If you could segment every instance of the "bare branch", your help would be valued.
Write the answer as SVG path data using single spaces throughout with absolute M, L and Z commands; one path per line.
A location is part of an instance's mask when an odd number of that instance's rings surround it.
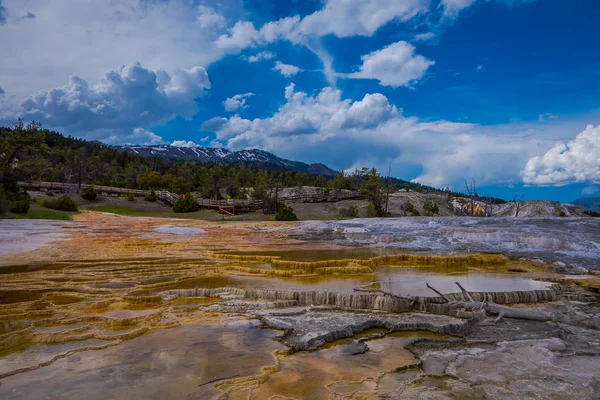
M 450 303 L 450 300 L 443 294 L 431 286 L 426 282 L 426 286 L 440 296 L 446 303 Z
M 455 282 L 455 284 L 459 287 L 461 291 L 468 299 L 471 303 L 476 303 L 469 293 L 466 290 L 459 282 Z

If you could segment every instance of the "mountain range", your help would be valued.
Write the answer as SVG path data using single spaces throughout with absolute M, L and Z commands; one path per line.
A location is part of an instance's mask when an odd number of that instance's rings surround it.
M 117 150 L 128 152 L 142 156 L 149 157 L 161 157 L 179 160 L 187 160 L 206 164 L 219 163 L 238 164 L 245 163 L 246 165 L 272 169 L 284 169 L 307 173 L 313 175 L 335 176 L 337 172 L 320 163 L 308 164 L 302 162 L 289 160 L 278 157 L 272 153 L 257 149 L 242 150 L 233 152 L 223 148 L 191 147 L 181 147 L 166 145 L 133 145 L 131 146 L 114 146 Z

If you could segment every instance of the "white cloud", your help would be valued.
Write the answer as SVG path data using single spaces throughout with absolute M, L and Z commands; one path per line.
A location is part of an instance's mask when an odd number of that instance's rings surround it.
M 428 12 L 429 0 L 342 0 L 330 0 L 325 2 L 324 7 L 320 10 L 301 18 L 297 16 L 283 18 L 279 20 L 266 23 L 258 31 L 251 22 L 240 21 L 226 34 L 220 36 L 215 43 L 217 47 L 230 52 L 235 52 L 247 47 L 267 44 L 280 40 L 288 40 L 296 44 L 302 44 L 317 55 L 323 64 L 323 72 L 331 85 L 335 86 L 337 75 L 333 68 L 333 64 L 330 56 L 315 39 L 330 34 L 340 37 L 347 37 L 356 35 L 370 36 L 381 27 L 392 21 L 408 21 L 420 13 Z
M 199 14 L 196 21 L 201 28 L 206 29 L 215 29 L 222 28 L 226 26 L 226 21 L 224 16 L 216 12 L 213 8 L 202 5 L 201 4 L 198 8 Z
M 485 66 L 482 64 L 478 64 L 475 69 L 478 72 L 483 72 L 485 70 Z
M 166 144 L 161 137 L 150 131 L 137 127 L 139 128 L 134 128 L 132 132 L 123 134 L 119 133 L 104 137 L 103 141 L 109 144 L 141 145 L 155 145 Z
M 444 8 L 443 12 L 445 17 L 456 17 L 460 11 L 470 6 L 478 0 L 442 0 L 439 6 Z
M 436 37 L 436 35 L 432 32 L 425 32 L 427 33 L 423 33 L 415 35 L 414 38 L 415 41 L 428 41 Z
M 600 190 L 597 186 L 593 185 L 588 185 L 582 189 L 582 195 L 592 195 L 598 193 Z
M 224 51 L 212 45 L 218 33 L 213 29 L 205 29 L 196 22 L 201 10 L 184 0 L 157 1 L 141 0 L 113 0 L 109 1 L 87 0 L 2 0 L 10 16 L 6 24 L 1 26 L 0 54 L 10 54 L 11 63 L 0 63 L 0 74 L 3 88 L 14 96 L 17 102 L 38 91 L 45 90 L 64 84 L 73 74 L 91 82 L 111 68 L 124 64 L 131 64 L 138 61 L 147 68 L 154 70 L 188 69 L 197 65 L 205 66 L 219 59 L 224 55 Z M 15 18 L 30 12 L 38 17 L 17 24 Z M 43 60 L 43 62 L 32 62 L 32 55 Z
M 188 117 L 194 114 L 198 108 L 193 100 L 211 86 L 206 71 L 203 67 L 194 67 L 189 70 L 175 70 L 170 74 L 164 71 L 150 71 L 137 63 L 109 71 L 101 80 L 91 86 L 86 80 L 76 76 L 72 77 L 67 85 L 36 93 L 25 100 L 21 106 L 21 114 L 27 118 L 41 121 L 45 126 L 60 130 L 64 133 L 113 142 L 117 141 L 116 137 L 121 132 L 125 137 L 136 127 L 163 122 L 177 115 Z
M 192 141 L 178 140 L 176 140 L 171 143 L 171 146 L 176 147 L 184 147 L 189 148 L 198 147 L 198 145 Z
M 381 85 L 394 87 L 403 86 L 407 86 L 417 81 L 423 76 L 425 72 L 434 62 L 420 55 L 414 55 L 415 47 L 404 41 L 400 41 L 390 44 L 382 49 L 362 56 L 361 58 L 363 62 L 358 72 L 348 74 L 347 77 L 354 79 L 375 79 L 379 81 Z
M 227 50 L 239 51 L 239 50 L 256 44 L 261 38 L 260 33 L 257 31 L 252 23 L 247 21 L 238 21 L 230 30 L 229 34 L 223 34 L 215 41 L 215 45 L 219 48 Z
M 408 21 L 420 12 L 427 12 L 429 0 L 346 0 L 342 1 L 328 0 L 322 9 L 308 15 L 301 19 L 297 16 L 283 18 L 279 20 L 266 23 L 258 31 L 251 22 L 240 21 L 230 30 L 229 34 L 220 36 L 216 43 L 220 48 L 237 49 L 260 43 L 268 43 L 283 39 L 289 40 L 295 43 L 301 42 L 303 38 L 323 36 L 329 34 L 333 34 L 339 37 L 345 37 L 357 35 L 370 36 L 378 29 L 393 20 Z
M 241 109 L 247 108 L 246 102 L 246 98 L 252 96 L 254 93 L 246 93 L 244 94 L 238 94 L 226 99 L 223 103 L 224 107 L 226 111 L 235 111 Z
M 270 117 L 250 120 L 235 116 L 228 118 L 213 117 L 202 125 L 202 129 L 215 132 L 218 141 L 225 143 L 228 148 L 235 150 L 255 147 L 275 152 L 280 156 L 312 162 L 327 160 L 333 168 L 346 169 L 356 166 L 375 166 L 385 171 L 391 162 L 395 169 L 401 169 L 405 166 L 421 166 L 423 172 L 415 179 L 420 182 L 441 187 L 450 186 L 461 187 L 461 183 L 465 178 L 474 177 L 480 185 L 492 183 L 513 183 L 521 167 L 544 142 L 536 137 L 537 133 L 514 126 L 498 128 L 486 128 L 471 124 L 443 121 L 421 122 L 416 118 L 402 116 L 401 111 L 389 103 L 387 98 L 381 93 L 368 94 L 358 101 L 342 99 L 340 91 L 327 87 L 315 96 L 296 91 L 294 84 L 289 84 L 285 91 L 286 102 Z
M 572 140 L 567 143 L 557 143 L 543 155 L 530 158 L 521 174 L 524 182 L 531 185 L 550 185 L 559 186 L 579 182 L 600 183 L 600 126 L 588 125 L 585 130 L 580 133 Z
M 322 36 L 328 34 L 334 34 L 339 37 L 344 37 L 356 35 L 370 36 L 382 26 L 395 19 L 405 21 L 410 19 L 420 12 L 426 12 L 428 5 L 428 1 L 422 0 L 407 0 L 403 1 L 389 0 L 366 1 L 362 0 L 348 0 L 344 1 L 328 1 L 323 9 L 303 18 L 298 28 L 303 35 L 315 35 Z
M 247 61 L 251 63 L 259 62 L 259 61 L 272 59 L 275 55 L 275 54 L 269 51 L 263 51 L 254 55 L 247 57 Z
M 443 0 L 439 3 L 439 7 L 443 8 L 443 16 L 447 18 L 453 18 L 457 17 L 462 10 L 469 7 L 477 2 L 479 0 Z M 495 2 L 510 7 L 530 3 L 537 0 L 480 0 L 489 3 Z
M 294 76 L 295 75 L 302 70 L 298 67 L 293 65 L 285 64 L 277 60 L 276 64 L 273 69 L 274 70 L 279 72 L 286 77 Z

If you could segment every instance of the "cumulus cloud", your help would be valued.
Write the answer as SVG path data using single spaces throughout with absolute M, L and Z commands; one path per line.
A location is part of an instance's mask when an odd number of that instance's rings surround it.
M 192 141 L 178 140 L 176 140 L 171 143 L 171 146 L 176 147 L 184 147 L 189 148 L 198 147 L 198 145 Z
M 323 9 L 303 18 L 298 28 L 301 33 L 306 35 L 311 34 L 322 36 L 328 34 L 334 34 L 339 37 L 344 37 L 356 35 L 370 36 L 382 26 L 393 20 L 407 21 L 420 12 L 425 12 L 428 7 L 428 0 L 407 0 L 403 1 L 387 0 L 366 1 L 362 0 L 348 0 L 346 1 L 328 1 Z
M 275 54 L 269 51 L 263 51 L 254 55 L 247 57 L 247 61 L 251 63 L 259 62 L 259 61 L 272 59 L 275 55 Z
M 254 93 L 245 93 L 243 94 L 238 94 L 226 99 L 223 103 L 225 110 L 230 112 L 235 111 L 242 109 L 247 108 L 246 102 L 246 98 L 252 96 Z
M 255 44 L 261 39 L 260 33 L 257 31 L 252 23 L 247 21 L 238 21 L 231 29 L 229 33 L 221 35 L 215 42 L 215 44 L 218 48 L 230 50 L 239 50 Z
M 215 117 L 202 124 L 202 130 L 215 132 L 217 140 L 234 150 L 256 147 L 275 152 L 282 157 L 295 158 L 302 157 L 307 163 L 327 160 L 334 168 L 347 169 L 357 166 L 375 166 L 385 171 L 390 163 L 398 169 L 408 166 L 418 166 L 422 173 L 415 179 L 422 183 L 443 187 L 450 185 L 459 188 L 465 178 L 474 177 L 479 184 L 514 182 L 514 178 L 540 142 L 531 132 L 508 127 L 501 131 L 470 124 L 445 121 L 420 122 L 416 117 L 406 117 L 380 93 L 368 94 L 356 101 L 342 98 L 341 91 L 327 87 L 314 96 L 296 90 L 293 83 L 285 88 L 286 102 L 271 116 L 266 118 L 246 119 L 236 115 L 229 118 Z
M 35 92 L 62 85 L 74 74 L 88 81 L 93 81 L 110 69 L 123 64 L 131 64 L 138 61 L 146 67 L 156 71 L 163 69 L 170 71 L 179 68 L 187 69 L 197 65 L 205 66 L 221 58 L 225 53 L 212 44 L 219 33 L 217 29 L 205 29 L 196 21 L 202 12 L 189 1 L 123 0 L 100 1 L 94 0 L 63 0 L 41 1 L 3 0 L 2 4 L 6 7 L 10 16 L 8 23 L 2 26 L 0 53 L 10 55 L 11 63 L 0 63 L 0 74 L 3 88 L 14 96 L 18 102 Z M 16 23 L 16 17 L 28 14 L 36 14 L 36 19 L 28 19 L 26 23 Z M 32 54 L 43 55 L 44 62 L 31 62 Z
M 197 24 L 204 29 L 216 29 L 221 28 L 226 26 L 226 21 L 224 16 L 216 12 L 213 8 L 202 5 L 199 5 L 198 10 L 199 14 L 196 20 Z
M 420 55 L 414 55 L 415 47 L 409 43 L 404 41 L 400 41 L 391 44 L 381 49 L 365 55 L 361 57 L 363 63 L 360 67 L 358 72 L 351 73 L 347 75 L 348 78 L 357 79 L 375 79 L 379 81 L 381 85 L 395 87 L 404 86 L 408 86 L 421 78 L 425 72 L 434 62 Z
M 290 77 L 295 75 L 302 70 L 298 67 L 293 65 L 285 64 L 279 61 L 277 61 L 275 66 L 272 69 L 279 72 L 286 77 Z
M 543 155 L 530 158 L 521 174 L 524 182 L 531 185 L 545 185 L 562 186 L 567 184 L 581 182 L 600 183 L 600 126 L 588 125 L 585 130 L 580 133 L 572 140 L 567 143 L 557 143 L 547 152 Z
M 483 72 L 485 70 L 485 66 L 482 64 L 478 64 L 475 69 L 478 72 Z
M 112 134 L 112 135 L 104 137 L 103 141 L 109 144 L 138 145 L 156 145 L 165 144 L 162 138 L 154 133 L 145 129 L 137 127 L 132 130 L 131 132 L 127 133 Z
M 219 37 L 216 43 L 218 47 L 232 50 L 244 48 L 253 45 L 273 42 L 284 38 L 297 44 L 307 37 L 315 37 L 333 34 L 339 37 L 345 37 L 357 35 L 370 36 L 378 29 L 384 25 L 394 20 L 406 21 L 412 18 L 420 12 L 426 12 L 429 4 L 428 0 L 356 0 L 334 1 L 330 0 L 326 2 L 323 8 L 302 18 L 297 16 L 284 18 L 266 23 L 258 30 L 249 21 L 240 21 L 230 29 L 230 32 Z
M 110 71 L 96 84 L 90 85 L 86 80 L 76 76 L 72 77 L 67 85 L 36 93 L 25 100 L 21 105 L 22 113 L 27 119 L 39 120 L 46 126 L 59 129 L 65 133 L 115 142 L 117 134 L 123 134 L 125 141 L 129 131 L 137 127 L 166 121 L 176 115 L 191 116 L 196 112 L 197 107 L 194 99 L 203 94 L 211 86 L 205 68 L 195 67 L 188 70 L 174 70 L 170 74 L 165 71 L 154 72 L 136 63 Z

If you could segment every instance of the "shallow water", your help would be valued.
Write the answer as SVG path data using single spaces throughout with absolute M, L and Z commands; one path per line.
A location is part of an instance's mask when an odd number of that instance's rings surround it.
M 161 226 L 154 228 L 155 232 L 167 234 L 178 235 L 184 235 L 184 236 L 200 234 L 206 234 L 205 230 L 201 228 L 191 228 L 172 226 Z
M 425 268 L 380 268 L 372 275 L 362 275 L 348 276 L 332 275 L 282 278 L 276 277 L 231 276 L 232 286 L 267 289 L 330 291 L 344 293 L 354 293 L 354 288 L 374 282 L 379 282 L 382 289 L 401 295 L 428 296 L 436 295 L 426 287 L 426 282 L 444 293 L 451 293 L 460 292 L 454 282 L 459 281 L 467 290 L 477 292 L 541 290 L 551 285 L 547 282 L 533 280 L 536 275 L 519 273 L 499 274 L 463 271 L 459 274 L 449 274 L 437 273 Z
M 305 262 L 311 262 L 327 260 L 360 259 L 365 259 L 385 255 L 401 254 L 402 252 L 396 249 L 360 247 L 345 247 L 347 248 L 309 250 L 305 249 L 301 249 L 274 251 L 259 251 L 255 252 L 247 251 L 237 251 L 227 252 L 227 254 L 240 255 L 262 256 L 269 257 L 277 257 L 283 260 Z
M 6 354 L 0 354 L 0 375 L 23 368 L 27 368 L 34 367 L 42 363 L 51 361 L 54 357 L 78 350 L 90 347 L 100 347 L 111 343 L 109 342 L 95 339 L 88 340 L 54 344 L 43 344 L 31 346 L 21 351 L 13 352 Z M 0 387 L 0 394 L 5 382 L 4 378 Z
M 413 356 L 405 347 L 416 337 L 445 338 L 439 335 L 424 332 L 396 333 L 368 342 L 369 352 L 353 356 L 352 338 L 331 343 L 319 351 L 288 356 L 272 354 L 277 350 L 286 350 L 282 344 L 272 339 L 282 332 L 258 329 L 255 322 L 245 320 L 206 322 L 221 317 L 204 307 L 222 299 L 191 298 L 162 301 L 158 294 L 169 289 L 236 287 L 289 290 L 306 290 L 354 293 L 354 288 L 378 282 L 382 289 L 405 295 L 433 296 L 425 282 L 446 293 L 458 291 L 454 283 L 459 280 L 468 291 L 502 291 L 544 289 L 548 283 L 535 281 L 532 273 L 491 273 L 481 266 L 439 267 L 378 267 L 371 274 L 353 275 L 317 275 L 298 277 L 253 276 L 230 267 L 236 260 L 194 255 L 194 259 L 137 259 L 80 261 L 60 264 L 8 267 L 0 282 L 0 330 L 20 340 L 19 345 L 0 343 L 12 347 L 0 355 L 0 374 L 53 361 L 50 365 L 4 378 L 0 385 L 0 398 L 14 399 L 199 398 L 213 398 L 221 393 L 212 385 L 215 379 L 225 385 L 222 389 L 231 391 L 231 398 L 246 397 L 251 393 L 254 399 L 282 395 L 298 398 L 344 397 L 357 392 L 386 394 L 411 377 L 411 372 L 389 373 L 416 362 Z M 297 250 L 234 254 L 276 257 L 292 261 L 312 261 L 368 258 L 400 253 L 394 250 L 359 248 L 330 250 Z M 234 379 L 263 374 L 262 368 L 279 365 L 280 371 L 270 373 L 265 382 L 239 382 Z M 19 336 L 25 321 L 36 321 L 33 336 Z M 271 264 L 256 262 L 255 269 L 269 269 Z M 63 341 L 68 339 L 72 341 L 58 344 L 40 344 L 41 341 Z M 112 346 L 92 351 L 88 347 Z
M 3 379 L 0 386 L 0 398 L 5 399 L 127 399 L 161 399 L 210 398 L 218 393 L 210 385 L 202 385 L 212 380 L 255 375 L 261 373 L 261 367 L 274 365 L 275 361 L 272 351 L 281 350 L 285 347 L 272 339 L 279 332 L 257 328 L 255 322 L 243 320 L 226 323 L 199 325 L 190 325 L 154 332 L 108 349 L 78 353 L 55 362 L 49 366 Z
M 379 339 L 366 341 L 369 349 L 365 354 L 352 355 L 347 349 L 350 345 L 347 340 L 338 341 L 320 351 L 297 353 L 291 356 L 282 356 L 280 370 L 271 376 L 267 381 L 251 392 L 257 400 L 271 396 L 285 396 L 300 399 L 322 399 L 334 396 L 347 396 L 355 392 L 368 391 L 374 391 L 373 386 L 383 374 L 415 364 L 417 361 L 411 352 L 405 348 L 413 341 L 420 338 L 447 339 L 448 335 L 417 331 L 415 332 L 401 332 Z

